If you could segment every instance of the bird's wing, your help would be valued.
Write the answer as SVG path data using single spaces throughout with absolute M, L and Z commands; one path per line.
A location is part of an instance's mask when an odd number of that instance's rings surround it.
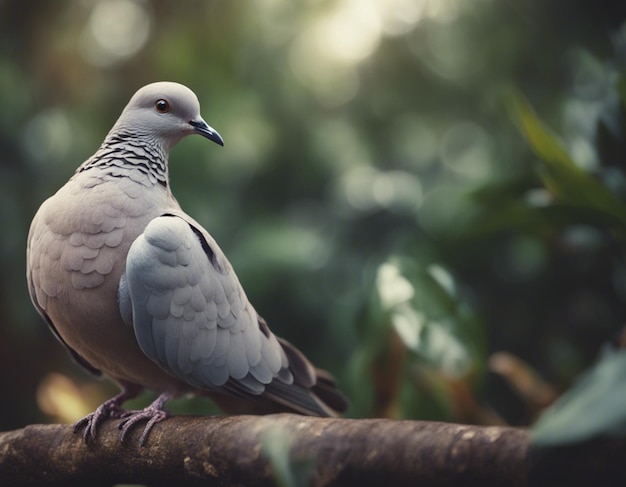
M 152 220 L 132 245 L 127 258 L 125 277 L 120 284 L 120 295 L 127 290 L 132 309 L 132 321 L 137 339 L 144 353 L 170 373 L 199 388 L 207 388 L 246 397 L 262 395 L 302 413 L 321 415 L 330 414 L 318 398 L 308 390 L 316 384 L 315 370 L 302 354 L 289 344 L 278 340 L 252 307 L 230 264 L 217 244 L 205 230 L 183 212 L 173 211 Z

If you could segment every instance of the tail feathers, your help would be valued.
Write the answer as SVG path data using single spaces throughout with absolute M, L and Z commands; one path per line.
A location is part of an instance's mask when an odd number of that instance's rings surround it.
M 317 381 L 310 392 L 317 397 L 321 401 L 331 410 L 335 412 L 334 416 L 344 413 L 349 408 L 349 402 L 346 396 L 337 389 L 336 381 L 331 374 L 324 370 L 316 369 Z
M 316 369 L 301 351 L 284 339 L 277 337 L 287 357 L 289 364 L 289 368 L 294 378 L 293 384 L 288 385 L 276 380 L 266 386 L 266 396 L 303 414 L 322 416 L 337 416 L 347 410 L 348 402 L 345 396 L 338 390 L 334 377 L 329 373 L 320 369 Z
M 347 409 L 348 405 L 347 399 L 336 387 L 334 379 L 328 372 L 317 369 L 313 369 L 316 373 L 316 383 L 310 388 L 297 383 L 285 383 L 277 379 L 264 386 L 257 384 L 261 388 L 252 388 L 240 381 L 231 380 L 224 385 L 220 391 L 212 390 L 204 390 L 205 394 L 211 397 L 214 402 L 224 411 L 231 414 L 268 414 L 282 412 L 287 412 L 324 417 L 337 417 Z
M 289 365 L 289 371 L 294 375 L 294 383 L 300 385 L 305 388 L 312 388 L 316 382 L 316 372 L 315 368 L 300 350 L 298 349 L 289 342 L 279 337 L 276 337 L 286 355 Z
M 306 388 L 299 384 L 289 384 L 276 380 L 265 386 L 264 391 L 254 391 L 244 385 L 240 382 L 230 381 L 219 390 L 204 390 L 203 394 L 209 396 L 219 407 L 224 412 L 230 414 L 268 414 L 289 412 L 308 416 L 337 417 L 347 409 L 348 402 L 343 394 L 337 390 L 332 379 L 321 378 L 319 382 L 311 388 Z
M 311 416 L 334 417 L 338 416 L 345 411 L 346 407 L 335 409 L 334 406 L 347 406 L 347 402 L 337 390 L 332 391 L 337 397 L 333 397 L 329 404 L 316 394 L 314 389 L 309 389 L 296 384 L 285 384 L 276 380 L 266 386 L 264 396 L 282 406 L 288 411 Z M 327 397 L 333 396 L 328 392 Z
M 233 414 L 265 414 L 281 412 L 293 412 L 305 415 L 328 417 L 336 417 L 348 409 L 348 400 L 337 388 L 336 381 L 330 373 L 314 367 L 304 354 L 284 339 L 277 337 L 288 361 L 288 368 L 283 369 L 284 374 L 280 374 L 268 384 L 262 384 L 249 374 L 246 378 L 236 380 L 231 379 L 217 390 L 208 393 L 223 411 Z

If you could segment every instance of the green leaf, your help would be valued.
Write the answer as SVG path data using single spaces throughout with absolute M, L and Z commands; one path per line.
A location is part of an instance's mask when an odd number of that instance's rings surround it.
M 538 118 L 528 102 L 519 93 L 514 93 L 510 98 L 510 104 L 513 116 L 520 125 L 522 133 L 539 158 L 537 166 L 537 173 L 545 186 L 560 202 L 579 207 L 596 210 L 606 213 L 614 218 L 622 230 L 626 230 L 626 208 L 619 199 L 597 180 L 576 165 L 554 135 Z
M 459 301 L 453 276 L 442 266 L 435 264 L 423 266 L 406 257 L 394 256 L 378 266 L 375 286 L 382 313 L 388 317 L 385 323 L 389 322 L 407 349 L 451 375 L 461 375 L 470 367 L 472 360 L 470 352 L 459 336 L 461 325 L 466 319 L 458 308 Z
M 533 428 L 531 439 L 534 445 L 543 447 L 582 442 L 600 436 L 620 436 L 626 434 L 626 350 L 607 350 L 597 365 L 583 375 L 575 385 L 541 416 Z
M 314 459 L 310 458 L 300 458 L 294 459 L 291 455 L 291 448 L 293 441 L 291 432 L 282 427 L 277 426 L 266 431 L 262 437 L 262 451 L 264 456 L 269 460 L 277 487 L 297 487 L 305 485 L 309 485 L 312 471 L 315 464 Z

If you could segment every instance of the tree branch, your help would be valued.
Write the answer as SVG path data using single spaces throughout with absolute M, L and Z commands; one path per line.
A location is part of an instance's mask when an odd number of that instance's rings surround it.
M 144 449 L 138 446 L 138 438 L 142 428 L 137 428 L 123 446 L 119 441 L 118 421 L 107 421 L 100 427 L 98 439 L 85 445 L 80 435 L 72 433 L 71 425 L 32 425 L 20 430 L 0 434 L 0 485 L 45 486 L 80 484 L 96 486 L 112 485 L 116 483 L 140 483 L 152 486 L 189 485 L 275 485 L 277 474 L 295 475 L 304 472 L 311 485 L 352 485 L 491 486 L 528 486 L 529 435 L 526 430 L 507 427 L 485 427 L 418 421 L 327 419 L 282 414 L 265 416 L 202 417 L 186 416 L 173 417 L 155 426 Z M 583 452 L 578 466 L 569 456 L 568 472 L 590 465 Z M 606 451 L 596 449 L 591 456 L 605 456 Z M 612 447 L 615 455 L 625 452 L 622 444 L 621 449 Z

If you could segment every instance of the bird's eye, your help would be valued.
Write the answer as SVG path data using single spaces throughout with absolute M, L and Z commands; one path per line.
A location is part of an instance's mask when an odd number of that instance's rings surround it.
M 170 108 L 169 104 L 166 100 L 160 99 L 155 104 L 155 109 L 160 113 L 165 113 L 169 112 Z

